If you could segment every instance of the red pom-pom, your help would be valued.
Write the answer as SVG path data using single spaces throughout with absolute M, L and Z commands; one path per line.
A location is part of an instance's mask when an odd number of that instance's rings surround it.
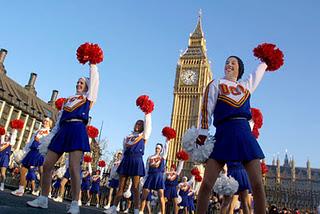
M 173 128 L 169 127 L 164 127 L 162 130 L 163 137 L 164 135 L 167 139 L 168 140 L 174 139 L 176 136 L 176 132 Z
M 87 127 L 87 132 L 89 137 L 92 138 L 96 138 L 98 136 L 99 132 L 99 130 L 95 127 L 90 125 L 88 126 Z
M 263 124 L 263 116 L 260 110 L 256 108 L 251 108 L 251 112 L 253 121 L 255 125 L 256 126 L 258 127 L 256 128 L 261 128 Z
M 55 103 L 55 107 L 60 111 L 61 110 L 63 105 L 66 101 L 66 98 L 60 98 L 56 100 Z
M 85 43 L 81 45 L 80 45 L 78 49 L 77 50 L 77 58 L 80 63 L 83 64 L 87 63 L 89 61 L 90 47 L 91 47 L 90 43 Z
M 98 44 L 91 44 L 89 55 L 89 62 L 92 64 L 98 64 L 103 61 L 103 52 L 101 48 L 100 48 Z
M 267 70 L 270 71 L 274 71 L 280 68 L 284 63 L 284 56 L 281 50 L 276 47 L 276 45 L 267 43 L 264 43 L 259 45 L 252 51 L 254 52 L 254 56 L 258 58 L 263 62 L 265 62 L 268 66 Z
M 106 164 L 104 160 L 100 160 L 98 163 L 98 166 L 101 167 L 105 167 L 106 165 Z
M 254 125 L 252 132 L 252 133 L 256 139 L 258 139 L 260 132 L 259 134 L 259 129 L 255 126 Z
M 92 157 L 90 155 L 86 155 L 83 157 L 83 161 L 86 163 L 90 163 L 92 161 Z
M 5 135 L 6 131 L 5 131 L 4 127 L 0 126 L 0 136 Z
M 261 162 L 260 167 L 261 165 L 261 171 L 263 175 L 267 173 L 269 171 L 268 168 L 264 162 Z
M 183 150 L 182 150 L 178 152 L 177 153 L 176 155 L 177 159 L 181 160 L 186 161 L 190 158 L 189 157 L 188 153 Z
M 198 168 L 196 167 L 191 170 L 191 174 L 195 176 L 198 175 L 200 175 L 200 172 Z
M 201 182 L 202 180 L 202 176 L 200 175 L 195 175 L 195 181 L 197 182 Z
M 77 58 L 80 63 L 83 64 L 87 63 L 88 61 L 92 64 L 97 64 L 103 61 L 103 52 L 101 48 L 100 48 L 98 44 L 86 43 L 83 44 L 78 47 L 77 52 Z
M 12 120 L 10 123 L 10 125 L 12 129 L 16 129 L 20 130 L 23 129 L 24 123 L 24 121 L 20 119 L 14 119 L 16 120 Z
M 147 95 L 142 95 L 138 97 L 136 101 L 136 105 L 146 114 L 151 113 L 154 109 L 154 104 L 152 100 L 151 101 Z

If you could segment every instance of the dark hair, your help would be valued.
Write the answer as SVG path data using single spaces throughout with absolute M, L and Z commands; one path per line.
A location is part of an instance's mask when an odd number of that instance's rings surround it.
M 160 147 L 163 148 L 163 145 L 161 143 L 157 143 L 156 146 L 158 145 L 162 146 Z
M 244 73 L 244 64 L 243 62 L 239 57 L 235 56 L 229 56 L 228 59 L 232 57 L 236 59 L 237 59 L 239 67 L 239 70 L 237 80 L 241 79 Z
M 137 120 L 135 124 L 136 125 L 138 123 L 142 123 L 142 126 L 140 130 L 137 131 L 140 133 L 142 133 L 144 130 L 144 121 L 142 120 Z M 135 127 L 133 128 L 135 129 Z M 134 131 L 135 131 L 136 130 L 134 130 Z

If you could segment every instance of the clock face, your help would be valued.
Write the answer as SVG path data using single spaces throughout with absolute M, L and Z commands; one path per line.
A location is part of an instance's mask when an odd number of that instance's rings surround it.
M 187 85 L 191 85 L 196 84 L 197 80 L 198 80 L 198 76 L 196 71 L 190 70 L 186 70 L 182 72 L 181 75 L 182 82 Z

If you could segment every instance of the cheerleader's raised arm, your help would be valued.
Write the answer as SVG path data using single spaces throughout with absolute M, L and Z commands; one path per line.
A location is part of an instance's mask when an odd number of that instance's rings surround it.
M 261 81 L 264 75 L 267 68 L 268 67 L 266 63 L 265 64 L 264 62 L 259 64 L 255 72 L 251 73 L 248 77 L 248 78 L 242 81 L 240 79 L 239 83 L 247 89 L 249 90 L 250 94 L 252 94 L 255 90 Z
M 145 114 L 144 123 L 145 128 L 144 126 L 143 138 L 145 139 L 145 145 L 147 141 L 150 137 L 152 130 L 152 126 L 151 113 L 147 113 L 149 114 Z
M 98 94 L 99 84 L 99 74 L 97 65 L 93 64 L 90 64 L 90 74 L 89 72 L 90 79 L 89 77 L 88 91 L 86 95 L 88 100 L 92 101 L 91 106 L 96 102 Z

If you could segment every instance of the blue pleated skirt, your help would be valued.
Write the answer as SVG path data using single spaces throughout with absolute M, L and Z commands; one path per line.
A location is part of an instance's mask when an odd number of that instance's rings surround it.
M 53 188 L 58 189 L 60 188 L 61 184 L 61 179 L 57 179 L 53 184 Z
M 114 188 L 115 189 L 119 187 L 119 180 L 117 179 L 112 179 L 110 180 L 109 181 L 108 185 L 110 188 Z
M 7 148 L 0 152 L 0 167 L 5 167 L 6 169 L 9 165 L 11 152 L 11 146 L 8 146 Z
M 81 190 L 83 191 L 90 190 L 90 184 L 91 186 L 90 180 L 88 181 L 87 179 L 85 182 L 84 180 L 81 184 Z
M 177 186 L 171 186 L 165 185 L 164 195 L 168 200 L 173 199 L 178 197 L 177 192 Z
M 143 186 L 143 188 L 151 190 L 155 190 L 164 189 L 165 185 L 164 186 L 163 173 L 161 172 L 158 172 L 154 173 L 148 174 L 147 178 Z
M 29 168 L 31 166 L 38 167 L 43 165 L 44 161 L 44 156 L 41 155 L 37 147 L 41 144 L 35 140 L 32 144 L 35 148 L 32 147 L 31 149 L 24 158 L 21 163 L 25 168 Z M 34 145 L 37 144 L 37 146 Z
M 100 190 L 100 183 L 98 182 L 92 182 L 92 187 L 91 185 L 90 193 L 99 194 Z
M 228 176 L 232 176 L 234 179 L 238 181 L 239 185 L 238 191 L 234 194 L 239 194 L 239 192 L 241 192 L 245 190 L 251 190 L 251 188 L 248 176 L 246 170 L 242 167 L 228 167 Z
M 52 139 L 50 145 L 49 143 L 48 149 L 56 153 L 61 154 L 65 152 L 70 152 L 78 150 L 85 152 L 90 152 L 90 148 L 89 141 L 87 133 L 86 126 L 83 122 L 77 121 L 73 121 L 75 122 L 66 122 L 62 123 L 60 128 L 59 130 Z
M 130 176 L 139 176 L 141 177 L 145 175 L 145 169 L 143 161 L 142 155 L 138 154 L 128 155 L 124 154 L 124 156 L 117 170 L 117 172 L 119 175 Z
M 28 171 L 28 172 L 26 176 L 26 180 L 29 181 L 35 181 L 36 179 L 36 175 L 34 171 Z
M 265 157 L 258 143 L 253 135 L 252 135 L 250 126 L 247 120 L 243 119 L 233 119 L 224 122 L 216 127 L 216 131 L 215 136 L 216 142 L 214 146 L 213 150 L 209 158 L 219 161 L 223 162 L 232 161 L 247 162 L 256 159 L 262 159 Z
M 188 191 L 184 191 L 180 190 L 179 193 L 180 196 L 182 200 L 179 204 L 178 206 L 186 207 L 190 207 L 189 206 Z
M 188 205 L 188 211 L 194 211 L 195 209 L 194 200 L 194 196 L 192 195 L 193 196 L 188 196 L 188 203 L 189 207 Z

